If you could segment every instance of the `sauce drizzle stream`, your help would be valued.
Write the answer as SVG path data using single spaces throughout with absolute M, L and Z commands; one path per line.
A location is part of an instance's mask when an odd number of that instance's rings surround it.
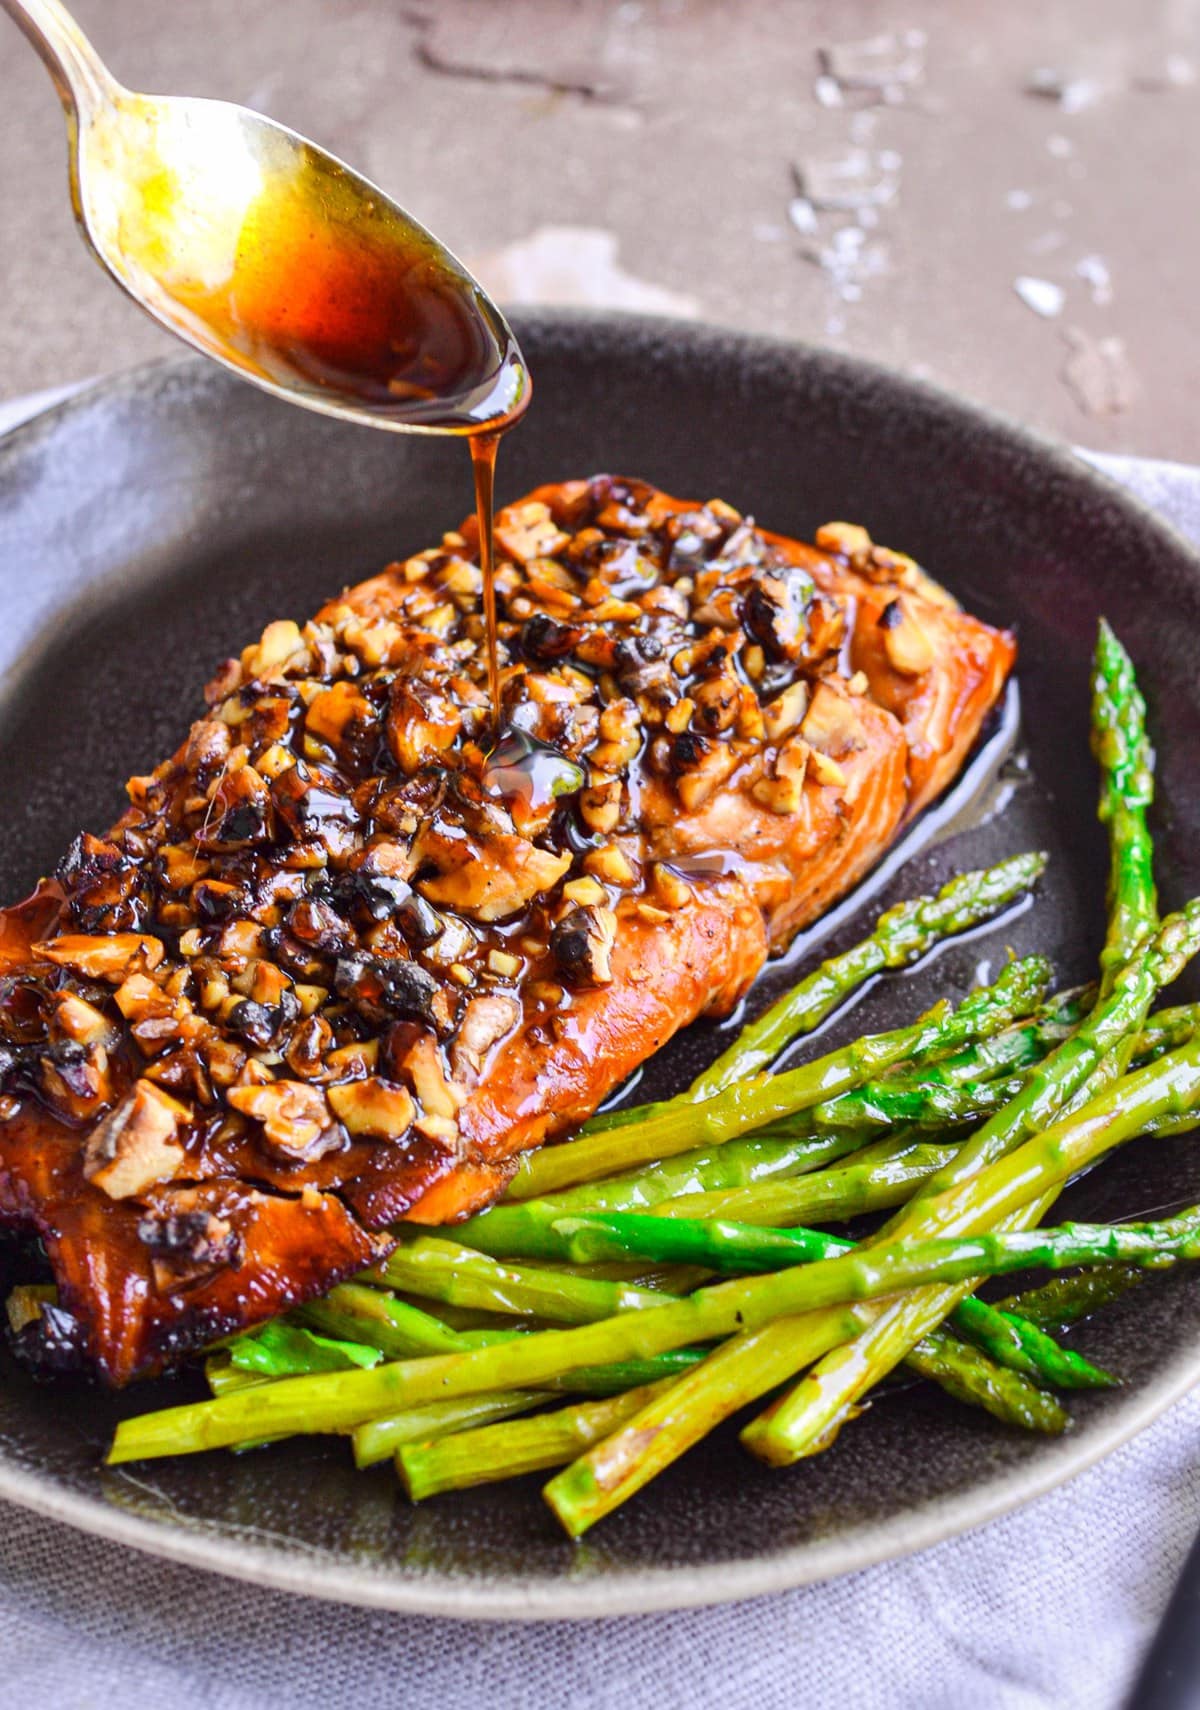
M 502 712 L 498 654 L 497 610 L 494 571 L 494 472 L 501 431 L 473 434 L 469 441 L 473 466 L 485 624 L 488 685 L 492 711 L 491 741 L 494 746 L 499 738 Z

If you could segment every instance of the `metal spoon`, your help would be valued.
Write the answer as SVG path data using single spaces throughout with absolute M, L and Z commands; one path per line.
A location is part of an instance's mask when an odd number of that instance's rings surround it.
M 133 299 L 168 330 L 263 388 L 316 411 L 389 429 L 466 434 L 495 431 L 524 410 L 531 386 L 517 343 L 499 310 L 456 258 L 377 187 L 301 136 L 245 108 L 213 100 L 139 95 L 117 84 L 59 0 L 0 0 L 37 49 L 53 77 L 68 120 L 71 193 L 78 226 L 95 255 Z

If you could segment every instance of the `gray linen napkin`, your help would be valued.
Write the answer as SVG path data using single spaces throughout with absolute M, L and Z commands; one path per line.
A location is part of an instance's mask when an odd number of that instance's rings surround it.
M 135 1554 L 0 1503 L 0 1707 L 231 1710 L 386 1710 L 405 1701 L 435 1710 L 482 1704 L 493 1710 L 570 1706 L 586 1710 L 665 1710 L 712 1705 L 725 1710 L 801 1710 L 808 1705 L 870 1710 L 1092 1710 L 1121 1703 L 1200 1521 L 1200 1394 L 1194 1394 L 1096 1468 L 1016 1514 L 921 1554 L 830 1583 L 725 1608 L 588 1623 L 466 1624 L 335 1607 L 227 1581 Z M 1093 460 L 1200 542 L 1200 471 L 1179 465 L 1097 457 Z M 0 431 L 30 408 L 0 405 Z

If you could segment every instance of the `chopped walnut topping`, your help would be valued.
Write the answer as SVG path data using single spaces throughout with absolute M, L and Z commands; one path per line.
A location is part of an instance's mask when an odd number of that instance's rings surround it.
M 520 1020 L 521 1006 L 511 997 L 496 992 L 472 999 L 466 1008 L 460 1028 L 451 1050 L 451 1065 L 457 1084 L 473 1084 L 481 1075 L 487 1053 L 510 1033 Z
M 327 1095 L 330 1106 L 352 1136 L 396 1140 L 402 1138 L 412 1126 L 416 1112 L 412 1096 L 407 1089 L 373 1076 L 364 1079 L 339 1084 L 329 1088 Z
M 320 691 L 309 703 L 305 716 L 305 722 L 308 732 L 334 749 L 351 749 L 356 745 L 370 744 L 376 722 L 375 710 L 352 681 L 341 680 Z
M 778 742 L 799 725 L 807 709 L 809 697 L 808 685 L 801 680 L 794 683 L 763 707 L 763 717 L 766 737 L 772 742 Z
M 502 920 L 520 911 L 534 898 L 550 890 L 571 866 L 571 854 L 554 855 L 519 837 L 500 835 L 480 846 L 466 839 L 450 852 L 445 869 L 438 877 L 421 882 L 418 887 L 427 899 L 485 923 Z
M 186 1154 L 177 1137 L 179 1129 L 190 1120 L 191 1111 L 148 1080 L 138 1079 L 129 1095 L 88 1135 L 83 1165 L 85 1176 L 114 1200 L 140 1196 L 153 1186 L 178 1176 L 185 1166 Z
M 391 752 L 405 772 L 413 774 L 424 764 L 436 761 L 444 751 L 452 746 L 461 728 L 461 716 L 451 699 L 417 680 L 398 678 L 392 683 L 387 723 L 387 738 Z
M 502 510 L 496 517 L 494 532 L 497 543 L 522 565 L 541 558 L 552 558 L 569 544 L 570 537 L 562 531 L 554 521 L 548 506 L 538 500 Z
M 339 1144 L 325 1096 L 320 1089 L 304 1082 L 279 1080 L 255 1086 L 232 1088 L 227 1095 L 227 1101 L 235 1110 L 262 1123 L 264 1137 L 272 1148 L 286 1159 L 309 1162 Z
M 267 625 L 258 644 L 243 651 L 241 662 L 243 679 L 265 681 L 276 675 L 281 675 L 288 669 L 302 668 L 307 661 L 307 649 L 298 626 L 290 620 L 278 620 Z
M 698 810 L 737 767 L 737 756 L 727 743 L 712 743 L 687 732 L 675 739 L 670 752 L 671 765 L 676 774 L 676 788 L 682 805 L 689 813 Z
M 829 680 L 822 680 L 816 688 L 800 727 L 802 734 L 811 747 L 832 759 L 839 759 L 860 745 L 859 713 L 852 699 L 842 690 L 835 688 Z
M 271 795 L 266 782 L 253 767 L 244 764 L 235 771 L 226 772 L 215 788 L 203 823 L 196 835 L 197 846 L 207 852 L 229 852 L 268 842 L 273 832 Z
M 639 876 L 624 851 L 619 845 L 614 843 L 588 852 L 584 859 L 584 869 L 605 883 L 623 887 L 632 886 Z
M 54 1012 L 57 1025 L 68 1038 L 80 1044 L 89 1045 L 113 1042 L 116 1031 L 113 1021 L 100 1010 L 81 997 L 68 991 L 59 991 L 54 998 Z
M 34 953 L 86 977 L 118 983 L 135 967 L 153 970 L 161 963 L 164 951 L 161 941 L 144 935 L 129 933 L 117 933 L 102 937 L 69 934 L 33 946 Z
M 691 888 L 681 875 L 662 863 L 655 863 L 652 869 L 652 883 L 656 900 L 669 910 L 673 912 L 685 907 L 694 898 Z
M 817 529 L 814 538 L 815 545 L 823 551 L 834 553 L 842 557 L 855 569 L 862 569 L 868 563 L 872 547 L 871 536 L 863 526 L 844 522 L 830 522 Z
M 425 1112 L 444 1118 L 455 1118 L 463 1102 L 464 1094 L 458 1086 L 447 1078 L 439 1048 L 433 1034 L 425 1033 L 417 1038 L 409 1048 L 404 1059 L 404 1068 Z
M 607 778 L 602 774 L 596 774 L 587 788 L 581 792 L 579 799 L 580 813 L 589 830 L 602 834 L 616 830 L 621 818 L 622 785 L 619 778 Z
M 879 624 L 884 633 L 884 648 L 889 662 L 894 669 L 904 675 L 917 676 L 927 672 L 934 661 L 932 646 L 912 607 L 898 596 L 885 607 L 879 618 Z
M 584 906 L 608 903 L 608 898 L 603 886 L 593 877 L 586 876 L 579 879 L 569 881 L 562 886 L 562 895 L 565 900 L 571 903 Z

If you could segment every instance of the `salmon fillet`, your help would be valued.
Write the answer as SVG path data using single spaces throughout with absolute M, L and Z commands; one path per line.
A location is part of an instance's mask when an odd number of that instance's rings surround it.
M 723 502 L 681 503 L 638 481 L 601 477 L 542 488 L 496 517 L 505 736 L 490 757 L 475 524 L 332 600 L 307 625 L 278 621 L 215 677 L 205 712 L 171 760 L 128 785 L 130 806 L 106 837 L 83 834 L 29 900 L 0 914 L 0 1228 L 39 1237 L 59 1288 L 59 1305 L 22 1334 L 28 1354 L 51 1363 L 82 1359 L 118 1385 L 324 1291 L 388 1252 L 395 1221 L 451 1222 L 497 1197 L 522 1151 L 571 1129 L 681 1026 L 732 1009 L 771 953 L 848 891 L 958 770 L 1014 662 L 1013 638 L 970 617 L 910 559 L 874 545 L 861 528 L 831 523 L 810 546 L 764 532 Z

